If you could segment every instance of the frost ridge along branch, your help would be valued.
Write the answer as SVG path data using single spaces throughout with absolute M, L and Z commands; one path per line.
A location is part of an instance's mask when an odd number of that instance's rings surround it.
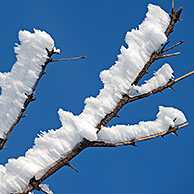
M 20 194 L 26 194 L 34 189 L 39 190 L 39 184 L 46 179 L 51 175 L 62 167 L 65 166 L 71 166 L 69 163 L 72 159 L 80 153 L 80 152 L 89 147 L 115 147 L 121 145 L 135 145 L 135 142 L 142 141 L 156 137 L 160 136 L 164 136 L 170 133 L 175 133 L 176 135 L 176 130 L 177 130 L 188 125 L 188 123 L 179 126 L 171 127 L 169 125 L 169 129 L 163 132 L 161 132 L 157 134 L 142 138 L 134 140 L 127 142 L 115 143 L 117 144 L 103 142 L 96 140 L 98 141 L 91 141 L 84 138 L 76 145 L 74 147 L 68 154 L 60 159 L 40 177 L 32 177 L 29 182 L 29 183 L 23 190 Z M 142 94 L 138 96 L 130 97 L 130 95 L 125 94 L 119 102 L 116 107 L 112 112 L 108 114 L 101 120 L 97 126 L 98 132 L 99 133 L 103 126 L 105 126 L 113 117 L 118 116 L 117 114 L 120 109 L 126 104 L 132 101 L 142 98 L 146 97 L 157 92 L 162 92 L 165 88 L 172 87 L 172 85 L 194 73 L 194 72 L 191 72 L 175 80 L 170 81 L 167 83 L 154 89 L 154 90 L 147 92 L 149 93 Z M 137 85 L 141 78 L 146 74 L 148 69 L 152 63 L 159 58 L 166 57 L 162 54 L 171 48 L 164 50 L 166 45 L 165 45 L 158 51 L 153 53 L 148 61 L 138 75 L 132 84 L 133 87 L 133 85 Z M 179 19 L 182 11 L 182 6 L 177 12 L 173 12 L 171 18 L 170 24 L 167 28 L 165 34 L 168 38 L 169 34 L 173 31 L 174 26 Z M 182 40 L 180 44 L 179 42 L 176 46 L 182 44 Z M 177 54 L 172 54 L 169 56 L 173 56 Z M 62 110 L 61 114 L 64 114 Z M 61 122 L 65 122 L 65 119 L 64 121 Z M 170 55 L 165 55 L 168 56 Z

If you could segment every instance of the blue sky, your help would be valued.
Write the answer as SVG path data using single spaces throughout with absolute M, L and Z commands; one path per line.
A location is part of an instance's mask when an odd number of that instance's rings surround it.
M 63 62 L 50 64 L 47 69 L 47 73 L 38 87 L 36 94 L 37 100 L 30 104 L 26 113 L 29 116 L 21 121 L 7 142 L 7 149 L 1 151 L 1 163 L 6 163 L 8 158 L 23 155 L 27 149 L 31 147 L 34 139 L 39 131 L 59 128 L 60 124 L 57 111 L 60 107 L 76 114 L 82 112 L 85 97 L 96 96 L 102 85 L 99 78 L 100 71 L 109 68 L 116 60 L 120 47 L 124 42 L 124 37 L 127 31 L 141 23 L 147 11 L 147 3 L 153 3 L 159 5 L 169 13 L 171 6 L 171 0 L 138 0 L 134 1 L 126 0 L 105 0 L 91 1 L 87 0 L 79 1 L 56 0 L 26 1 L 22 0 L 14 1 L 8 0 L 1 2 L 0 39 L 1 44 L 0 51 L 1 55 L 0 70 L 4 72 L 10 71 L 11 67 L 15 61 L 15 55 L 13 51 L 14 43 L 18 42 L 17 35 L 20 29 L 31 30 L 35 28 L 47 31 L 54 39 L 57 47 L 61 49 L 61 54 L 55 58 L 59 58 L 86 55 L 86 59 L 74 61 Z M 164 139 L 160 138 L 149 141 L 138 143 L 136 147 L 126 147 L 99 149 L 87 149 L 77 157 L 73 159 L 72 163 L 80 172 L 79 174 L 66 167 L 56 173 L 46 181 L 55 193 L 83 194 L 116 194 L 120 193 L 139 194 L 172 194 L 193 193 L 194 163 L 193 139 L 194 133 L 194 103 L 193 76 L 175 85 L 176 91 L 167 90 L 162 94 L 157 94 L 148 98 L 129 104 L 120 111 L 120 117 L 113 120 L 110 125 L 118 123 L 127 124 L 137 123 L 141 120 L 150 120 L 155 119 L 159 105 L 176 107 L 184 112 L 190 125 L 180 130 L 178 138 L 171 134 Z M 167 62 L 174 68 L 176 78 L 194 69 L 192 56 L 194 43 L 193 34 L 193 19 L 191 14 L 194 2 L 190 1 L 175 1 L 176 7 L 183 6 L 184 10 L 182 16 L 184 21 L 177 24 L 174 32 L 169 38 L 171 46 L 181 40 L 186 41 L 181 47 L 175 48 L 174 52 L 181 51 L 181 55 L 176 57 L 168 58 L 155 62 L 151 68 L 150 73 L 158 69 L 163 63 Z

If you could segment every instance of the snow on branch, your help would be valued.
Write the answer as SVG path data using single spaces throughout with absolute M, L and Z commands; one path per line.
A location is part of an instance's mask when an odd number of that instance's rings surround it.
M 115 143 L 126 142 L 157 134 L 166 131 L 170 128 L 172 128 L 178 125 L 180 125 L 186 122 L 186 118 L 182 112 L 174 108 L 170 107 L 165 107 L 159 106 L 159 111 L 157 115 L 157 119 L 154 121 L 145 121 L 147 122 L 142 121 L 135 125 L 118 125 L 110 127 L 103 127 L 99 133 L 98 134 L 99 140 L 109 143 Z
M 25 155 L 15 159 L 9 159 L 7 164 L 0 166 L 0 188 L 1 194 L 14 193 L 20 193 L 25 194 L 35 189 L 50 192 L 46 186 L 41 187 L 40 183 L 59 169 L 65 165 L 72 167 L 68 162 L 85 148 L 93 146 L 95 142 L 103 141 L 112 142 L 128 141 L 131 139 L 136 139 L 154 134 L 163 131 L 168 131 L 170 127 L 184 123 L 186 120 L 182 112 L 178 111 L 177 109 L 160 107 L 160 110 L 155 121 L 141 122 L 136 126 L 117 126 L 109 128 L 103 127 L 100 132 L 98 127 L 106 125 L 101 123 L 104 118 L 116 108 L 124 97 L 131 98 L 130 96 L 135 90 L 140 94 L 154 90 L 161 87 L 165 87 L 172 78 L 173 71 L 170 66 L 166 64 L 155 73 L 154 77 L 147 81 L 147 83 L 141 86 L 134 86 L 134 80 L 139 80 L 145 72 L 145 65 L 150 60 L 154 53 L 160 53 L 161 46 L 167 39 L 167 33 L 170 19 L 167 13 L 158 6 L 149 4 L 148 8 L 148 12 L 145 19 L 138 29 L 128 32 L 126 36 L 126 41 L 128 48 L 122 46 L 121 53 L 118 57 L 118 61 L 108 70 L 101 72 L 100 76 L 104 85 L 104 87 L 96 98 L 92 97 L 85 99 L 86 104 L 83 111 L 80 115 L 75 116 L 70 112 L 61 109 L 58 111 L 62 127 L 55 130 L 52 129 L 47 132 L 42 132 L 35 140 L 35 145 L 27 151 Z M 176 22 L 172 24 L 171 30 Z M 120 109 L 125 105 L 122 103 Z M 157 129 L 153 127 L 157 125 Z M 49 50 L 53 45 L 51 44 Z M 108 134 L 110 130 L 110 137 Z M 29 37 L 32 36 L 28 33 Z
M 27 31 L 19 31 L 19 40 L 21 44 L 16 44 L 14 49 L 16 54 L 17 61 L 13 66 L 10 72 L 4 73 L 0 73 L 0 86 L 2 90 L 1 92 L 0 99 L 0 143 L 2 143 L 10 128 L 15 125 L 18 121 L 17 122 L 18 115 L 21 117 L 28 103 L 34 100 L 33 93 L 35 88 L 33 88 L 38 78 L 43 66 L 48 58 L 48 51 L 53 50 L 53 53 L 60 51 L 56 50 L 54 46 L 54 42 L 50 35 L 43 31 L 38 30 L 34 29 L 34 34 Z
M 149 59 L 153 52 L 157 52 L 161 47 L 161 45 L 165 43 L 167 39 L 165 32 L 169 24 L 170 19 L 167 13 L 157 6 L 150 4 L 148 6 L 148 12 L 145 19 L 141 25 L 139 25 L 139 29 L 134 29 L 130 32 L 127 33 L 125 40 L 129 48 L 121 47 L 121 53 L 118 57 L 118 61 L 109 69 L 101 72 L 100 77 L 104 84 L 104 88 L 102 89 L 97 97 L 90 97 L 85 100 L 86 105 L 80 117 L 89 122 L 94 126 L 97 126 L 100 121 L 105 117 L 105 115 L 111 112 L 122 98 L 124 94 L 129 94 L 131 89 L 133 89 L 131 85 L 135 79 L 146 63 Z M 98 112 L 95 111 L 98 110 Z
M 130 90 L 128 95 L 131 97 L 147 93 L 159 87 L 164 85 L 172 80 L 174 76 L 173 77 L 174 72 L 170 66 L 170 65 L 166 63 L 166 64 L 163 65 L 158 71 L 154 73 L 154 76 L 150 79 L 144 82 L 146 83 L 139 86 L 133 86 L 133 90 Z

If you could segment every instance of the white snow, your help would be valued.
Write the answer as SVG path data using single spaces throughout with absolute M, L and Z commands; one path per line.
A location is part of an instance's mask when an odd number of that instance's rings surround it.
M 131 97 L 143 94 L 151 91 L 159 87 L 164 85 L 169 82 L 169 81 L 173 79 L 174 76 L 173 75 L 174 71 L 172 69 L 168 63 L 164 64 L 158 71 L 154 73 L 154 76 L 150 79 L 146 81 L 145 82 L 147 83 L 140 85 L 142 86 L 132 86 L 134 87 L 130 90 L 128 95 Z
M 80 115 L 76 116 L 67 111 L 59 110 L 59 114 L 62 127 L 55 130 L 52 129 L 47 132 L 42 132 L 35 140 L 35 145 L 27 151 L 25 155 L 15 159 L 9 159 L 7 164 L 0 166 L 0 194 L 16 193 L 21 191 L 28 183 L 34 175 L 37 180 L 59 159 L 66 156 L 69 152 L 85 138 L 89 140 L 103 140 L 113 142 L 117 142 L 137 138 L 154 133 L 158 130 L 166 130 L 171 126 L 185 122 L 184 115 L 178 110 L 171 108 L 166 108 L 160 107 L 160 112 L 158 113 L 156 121 L 139 123 L 139 127 L 135 128 L 128 133 L 130 126 L 117 126 L 110 128 L 103 128 L 97 136 L 96 131 L 96 126 L 105 115 L 111 112 L 122 97 L 123 94 L 129 94 L 129 90 L 133 90 L 132 83 L 137 75 L 154 51 L 158 51 L 160 47 L 167 39 L 164 33 L 169 23 L 169 16 L 160 7 L 150 4 L 148 7 L 149 10 L 143 23 L 139 26 L 139 30 L 133 30 L 126 35 L 126 42 L 129 47 L 125 49 L 122 45 L 121 53 L 118 57 L 118 61 L 108 70 L 101 72 L 100 76 L 104 85 L 104 87 L 96 98 L 90 97 L 85 100 L 86 105 L 83 111 Z M 22 104 L 25 99 L 25 92 L 29 93 L 41 67 L 47 57 L 46 55 L 45 48 L 51 49 L 54 45 L 53 41 L 47 33 L 34 30 L 34 34 L 24 31 L 19 33 L 21 45 L 16 47 L 17 61 L 13 67 L 11 73 L 0 74 L 0 84 L 2 88 L 2 95 L 0 99 L 1 104 L 6 103 L 5 107 L 14 109 L 14 113 L 6 112 L 7 108 L 4 108 L 1 112 L 0 118 L 4 120 L 9 120 L 9 123 L 1 127 L 1 136 L 3 136 L 9 126 L 11 121 L 17 116 L 18 110 L 22 109 Z M 148 81 L 146 85 L 135 88 L 139 93 L 147 91 L 155 87 L 154 82 L 157 82 L 157 86 L 166 83 L 173 73 L 169 65 L 165 65 L 155 75 L 152 80 Z M 151 128 L 151 123 L 158 129 Z M 161 76 L 165 77 L 161 82 Z M 16 102 L 12 103 L 13 99 Z M 148 127 L 147 131 L 145 127 Z
M 182 124 L 182 123 L 186 122 L 186 118 L 182 112 L 174 108 L 170 107 L 164 107 L 160 106 L 159 109 L 156 120 L 154 121 L 145 121 L 147 122 L 142 121 L 135 125 L 127 125 L 129 126 L 123 125 L 118 125 L 110 127 L 103 127 L 98 134 L 99 140 L 109 143 L 114 143 L 125 142 L 156 134 L 166 131 L 171 127 Z
M 16 54 L 17 61 L 13 66 L 10 72 L 4 73 L 0 73 L 0 86 L 2 90 L 1 92 L 0 99 L 0 138 L 4 138 L 5 134 L 6 134 L 10 127 L 16 119 L 19 113 L 23 107 L 23 105 L 27 97 L 24 93 L 28 94 L 30 93 L 35 82 L 41 70 L 41 65 L 45 65 L 44 64 L 47 58 L 47 53 L 45 48 L 51 50 L 54 46 L 54 42 L 50 35 L 43 31 L 37 30 L 34 29 L 34 34 L 27 31 L 19 31 L 19 35 L 20 45 L 16 44 L 14 49 Z
M 78 129 L 79 119 L 76 123 L 73 119 L 72 113 L 63 111 L 60 108 L 59 113 L 62 126 L 63 125 L 60 129 L 54 130 L 52 129 L 47 132 L 42 132 L 35 140 L 35 145 L 30 149 L 26 152 L 25 156 L 21 156 L 17 159 L 9 159 L 7 164 L 4 166 L 0 164 L 0 194 L 4 194 L 13 193 L 20 191 L 27 185 L 29 181 L 34 175 L 36 179 L 42 178 L 40 177 L 58 160 L 62 157 L 65 157 L 76 145 L 78 143 L 83 139 L 83 136 Z
M 106 114 L 110 113 L 115 107 L 122 97 L 123 94 L 129 94 L 133 88 L 131 85 L 135 79 L 138 74 L 144 66 L 149 59 L 152 53 L 158 51 L 161 47 L 162 44 L 166 42 L 167 38 L 164 33 L 167 28 L 170 20 L 168 14 L 159 7 L 151 4 L 148 4 L 148 12 L 145 19 L 141 25 L 139 25 L 139 29 L 133 29 L 132 31 L 127 33 L 125 40 L 129 48 L 121 47 L 121 53 L 118 57 L 118 61 L 109 69 L 101 72 L 100 77 L 104 85 L 104 88 L 100 90 L 99 96 L 95 97 L 90 97 L 85 100 L 85 107 L 82 114 L 80 116 L 83 120 L 87 120 L 91 125 L 95 127 L 102 120 Z

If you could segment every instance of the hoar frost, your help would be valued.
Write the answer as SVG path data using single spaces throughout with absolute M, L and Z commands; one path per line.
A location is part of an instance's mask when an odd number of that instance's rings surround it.
M 51 50 L 54 46 L 54 42 L 52 38 L 46 32 L 38 30 L 34 30 L 34 34 L 27 31 L 19 31 L 19 39 L 21 44 L 16 44 L 14 49 L 16 54 L 17 61 L 13 66 L 10 72 L 6 73 L 0 73 L 0 86 L 2 90 L 0 97 L 0 138 L 4 138 L 5 135 L 18 116 L 19 113 L 23 107 L 24 102 L 27 98 L 26 94 L 30 93 L 37 79 L 42 68 L 41 65 L 45 65 L 44 64 L 47 58 L 47 52 L 45 48 Z
M 129 48 L 121 47 L 121 53 L 118 57 L 118 61 L 109 69 L 101 72 L 100 77 L 104 85 L 97 97 L 90 97 L 85 100 L 85 106 L 83 111 L 80 115 L 75 116 L 70 112 L 61 109 L 58 111 L 62 127 L 55 130 L 52 129 L 47 132 L 42 132 L 35 140 L 35 145 L 27 151 L 25 155 L 15 159 L 9 159 L 7 164 L 0 166 L 0 194 L 4 194 L 21 192 L 28 184 L 30 179 L 35 176 L 37 180 L 59 159 L 66 156 L 79 143 L 85 138 L 89 140 L 112 142 L 128 141 L 132 139 L 135 139 L 164 131 L 173 126 L 178 125 L 186 121 L 182 112 L 172 108 L 160 107 L 155 121 L 140 122 L 138 125 L 128 126 L 117 125 L 109 128 L 103 127 L 97 135 L 97 125 L 105 115 L 113 111 L 115 107 L 125 93 L 131 96 L 142 94 L 150 91 L 166 83 L 173 78 L 173 71 L 168 63 L 164 65 L 155 73 L 154 77 L 141 86 L 131 86 L 134 80 L 149 59 L 152 53 L 158 51 L 167 39 L 165 32 L 170 20 L 168 14 L 159 7 L 151 4 L 148 7 L 148 12 L 145 19 L 138 29 L 128 32 L 125 39 Z M 0 84 L 2 88 L 2 94 L 0 98 L 0 119 L 7 122 L 0 122 L 0 137 L 2 137 L 22 107 L 25 99 L 25 93 L 29 93 L 34 82 L 37 77 L 42 65 L 47 57 L 45 47 L 52 49 L 54 42 L 49 35 L 44 32 L 35 30 L 34 34 L 23 30 L 19 33 L 19 37 L 21 44 L 14 49 L 17 54 L 17 60 L 10 73 L 0 74 Z M 42 188 L 50 192 L 47 186 L 42 185 Z M 13 108 L 13 113 L 8 112 L 9 108 Z

